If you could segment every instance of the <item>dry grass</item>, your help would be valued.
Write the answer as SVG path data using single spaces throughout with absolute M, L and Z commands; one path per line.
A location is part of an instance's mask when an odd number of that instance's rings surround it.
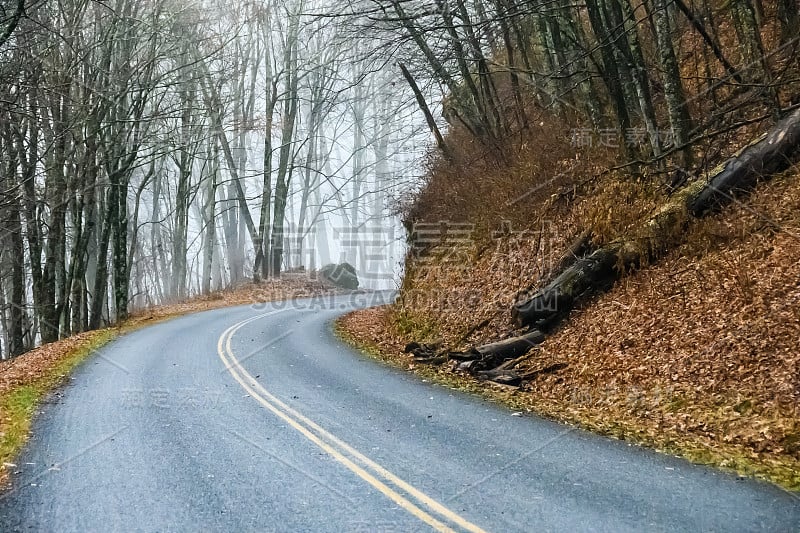
M 760 187 L 753 196 L 717 215 L 693 224 L 683 244 L 658 263 L 627 276 L 610 291 L 573 313 L 568 322 L 537 350 L 522 370 L 533 370 L 557 362 L 568 363 L 566 370 L 540 377 L 504 399 L 508 404 L 704 462 L 732 468 L 742 473 L 760 476 L 796 490 L 800 489 L 800 203 L 800 173 L 796 169 Z M 496 338 L 509 332 L 508 300 L 519 287 L 547 270 L 530 259 L 558 256 L 544 253 L 534 239 L 505 236 L 471 264 L 436 262 L 424 268 L 415 267 L 406 285 L 414 291 L 396 306 L 359 312 L 342 320 L 341 328 L 406 367 L 412 360 L 400 351 L 407 340 L 442 340 L 456 347 Z M 461 344 L 456 346 L 467 327 L 489 317 L 489 325 Z M 556 225 L 554 242 L 563 243 L 570 224 Z M 450 367 L 439 367 L 434 373 L 444 377 Z M 632 196 L 648 198 L 648 192 L 634 190 Z M 578 215 L 566 218 L 574 223 Z
M 664 259 L 624 278 L 610 291 L 577 310 L 528 361 L 523 371 L 566 362 L 564 371 L 543 376 L 501 399 L 506 403 L 708 463 L 726 466 L 800 490 L 800 173 L 796 169 L 759 188 L 755 194 L 717 216 L 692 223 L 687 234 L 665 234 Z M 596 246 L 621 238 L 641 239 L 643 222 L 670 200 L 664 186 L 675 176 L 669 161 L 605 173 L 615 162 L 614 149 L 571 146 L 569 124 L 541 114 L 524 137 L 510 139 L 504 157 L 489 157 L 462 132 L 451 132 L 447 140 L 456 148 L 456 162 L 432 161 L 426 185 L 403 212 L 408 226 L 447 220 L 475 225 L 470 245 L 455 245 L 446 238 L 410 251 L 399 301 L 391 307 L 362 311 L 340 321 L 345 336 L 403 367 L 413 364 L 401 351 L 406 341 L 437 342 L 454 351 L 514 334 L 509 309 L 518 293 L 537 289 L 576 236 L 589 229 Z M 693 144 L 693 176 L 703 176 L 766 129 L 772 121 L 767 93 L 715 82 L 727 75 L 718 61 L 704 53 L 701 37 L 683 20 L 675 30 L 681 32 L 678 53 L 692 117 L 708 136 Z M 782 106 L 795 102 L 800 88 L 797 57 L 789 48 L 768 57 Z M 736 34 L 722 4 L 717 5 L 718 36 L 734 64 L 740 63 Z M 765 6 L 764 43 L 768 51 L 778 47 L 775 6 Z M 476 387 L 475 382 L 449 373 L 450 365 L 423 369 L 423 376 L 458 380 L 459 386 Z M 669 124 L 662 99 L 655 99 L 659 125 Z M 651 48 L 643 52 L 656 64 Z
M 544 209 L 557 206 L 559 202 L 549 202 L 556 196 L 568 196 L 585 181 L 600 172 L 615 160 L 616 154 L 606 148 L 599 147 L 576 150 L 572 143 L 572 127 L 543 111 L 532 112 L 530 129 L 504 140 L 503 155 L 493 155 L 491 150 L 457 128 L 448 133 L 448 143 L 455 153 L 453 162 L 438 158 L 430 162 L 427 181 L 419 192 L 408 200 L 401 214 L 409 227 L 416 223 L 437 223 L 441 221 L 473 224 L 478 240 L 484 241 L 491 238 L 492 232 L 505 228 L 521 231 L 536 228 L 538 215 L 548 216 Z
M 453 349 L 508 334 L 512 328 L 508 309 L 521 292 L 539 287 L 541 280 L 554 269 L 571 242 L 587 227 L 591 230 L 595 244 L 600 245 L 627 234 L 667 198 L 665 194 L 654 182 L 632 181 L 610 173 L 585 185 L 575 194 L 555 194 L 540 200 L 539 212 L 533 212 L 522 230 L 506 224 L 483 238 L 476 236 L 466 245 L 443 240 L 434 247 L 410 254 L 398 304 L 391 309 L 392 320 L 401 333 L 422 342 L 441 341 Z M 484 325 L 470 335 L 464 335 L 479 323 Z
M 634 273 L 585 308 L 574 313 L 568 324 L 547 341 L 533 361 L 557 359 L 570 365 L 558 376 L 546 376 L 529 385 L 529 393 L 550 410 L 574 411 L 576 416 L 603 417 L 602 423 L 642 433 L 638 437 L 661 448 L 698 446 L 698 456 L 719 452 L 734 465 L 750 461 L 754 473 L 761 473 L 765 467 L 773 479 L 800 489 L 800 351 L 800 175 L 796 172 L 760 190 L 751 200 L 693 227 L 684 244 L 656 266 Z

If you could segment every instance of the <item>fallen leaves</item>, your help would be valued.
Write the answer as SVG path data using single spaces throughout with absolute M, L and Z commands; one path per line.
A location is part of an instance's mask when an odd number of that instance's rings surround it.
M 717 464 L 768 477 L 789 487 L 800 488 L 800 174 L 796 169 L 759 188 L 745 204 L 738 203 L 719 214 L 692 225 L 684 243 L 658 263 L 626 276 L 612 290 L 573 312 L 567 323 L 544 343 L 537 354 L 521 365 L 521 373 L 561 361 L 568 365 L 557 374 L 542 375 L 513 395 L 514 407 L 524 406 L 549 417 L 578 423 L 592 429 L 682 454 L 696 460 Z M 535 239 L 520 239 L 511 234 L 468 264 L 431 264 L 422 269 L 411 269 L 403 287 L 414 294 L 393 308 L 371 309 L 350 315 L 341 323 L 345 329 L 379 347 L 386 357 L 409 361 L 400 351 L 407 341 L 427 342 L 435 339 L 399 334 L 396 325 L 399 312 L 414 316 L 415 321 L 451 349 L 460 349 L 458 342 L 478 344 L 500 338 L 511 329 L 507 308 L 514 293 L 540 275 L 584 222 L 575 212 L 549 226 L 558 243 L 543 252 Z M 481 320 L 487 323 L 465 339 L 462 334 Z

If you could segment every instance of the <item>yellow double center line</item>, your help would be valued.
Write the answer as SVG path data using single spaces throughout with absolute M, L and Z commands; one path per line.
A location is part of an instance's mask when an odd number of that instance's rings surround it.
M 463 518 L 362 454 L 306 417 L 287 405 L 263 388 L 243 367 L 236 358 L 231 347 L 231 339 L 238 330 L 253 321 L 285 311 L 285 309 L 255 316 L 237 323 L 226 330 L 220 337 L 218 343 L 218 354 L 226 368 L 234 378 L 250 396 L 271 412 L 370 485 L 405 510 L 437 531 L 450 532 L 454 530 L 446 521 L 466 531 L 477 533 L 485 533 L 482 529 Z

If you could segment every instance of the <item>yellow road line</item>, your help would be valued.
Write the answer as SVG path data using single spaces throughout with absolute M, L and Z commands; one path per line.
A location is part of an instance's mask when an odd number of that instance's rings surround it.
M 241 386 L 257 401 L 339 462 L 405 510 L 438 531 L 453 531 L 452 529 L 379 480 L 366 469 L 381 477 L 412 497 L 432 511 L 462 528 L 473 533 L 486 533 L 481 528 L 463 518 L 362 454 L 283 402 L 267 391 L 246 371 L 235 357 L 231 345 L 232 336 L 244 326 L 258 319 L 285 311 L 280 310 L 249 318 L 231 326 L 220 337 L 218 343 L 218 353 L 226 368 Z M 352 461 L 360 462 L 361 466 Z

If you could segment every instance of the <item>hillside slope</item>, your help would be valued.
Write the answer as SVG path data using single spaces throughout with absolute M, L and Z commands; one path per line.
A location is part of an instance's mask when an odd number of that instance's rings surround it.
M 516 368 L 532 377 L 517 388 L 490 385 L 489 389 L 502 390 L 501 399 L 514 406 L 682 455 L 698 461 L 730 467 L 800 490 L 800 357 L 797 350 L 800 326 L 800 173 L 796 166 L 723 212 L 691 225 L 684 244 L 671 251 L 662 261 L 632 273 L 606 292 L 571 313 L 567 321 Z M 625 184 L 611 178 L 566 202 L 557 193 L 537 231 L 499 231 L 482 244 L 474 242 L 454 248 L 447 240 L 411 261 L 398 303 L 392 307 L 366 311 L 346 317 L 340 324 L 345 333 L 402 365 L 420 368 L 401 348 L 410 340 L 438 343 L 457 349 L 507 336 L 512 329 L 508 307 L 516 292 L 545 275 L 582 227 L 592 227 L 597 241 L 610 238 L 639 219 L 661 200 L 646 184 Z M 434 369 L 438 376 L 449 380 L 457 365 L 451 363 Z

